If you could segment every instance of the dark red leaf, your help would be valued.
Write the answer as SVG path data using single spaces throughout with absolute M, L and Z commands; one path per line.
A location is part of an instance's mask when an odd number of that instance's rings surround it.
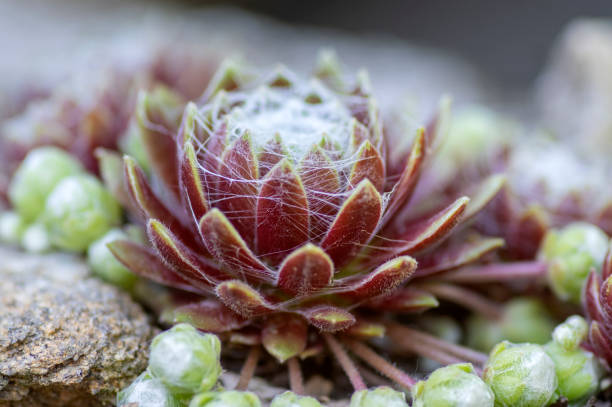
M 351 188 L 359 184 L 363 179 L 369 179 L 379 192 L 383 191 L 385 180 L 385 165 L 381 155 L 371 143 L 367 139 L 359 149 L 356 154 L 356 161 L 351 170 L 349 177 L 349 184 Z
M 380 220 L 382 211 L 382 198 L 374 186 L 369 180 L 365 179 L 353 190 L 340 209 L 328 232 L 320 245 L 331 257 L 337 269 L 353 258 L 369 241 L 375 232 Z
M 334 271 L 332 262 L 328 255 L 320 248 L 312 244 L 308 244 L 298 249 L 297 249 L 285 258 L 279 269 L 277 286 L 286 292 L 294 295 L 303 296 L 313 293 L 326 287 L 331 283 Z
M 255 230 L 255 211 L 257 191 L 258 169 L 258 163 L 253 151 L 250 135 L 246 133 L 238 139 L 224 152 L 219 170 L 218 187 L 220 196 L 217 205 L 224 213 L 238 231 L 244 240 L 250 245 L 254 244 Z
M 301 313 L 309 322 L 311 324 L 323 332 L 335 332 L 347 329 L 355 323 L 355 318 L 352 314 L 345 310 L 340 308 L 328 305 L 320 305 L 302 311 Z
M 203 331 L 217 333 L 227 332 L 239 329 L 247 325 L 249 321 L 234 312 L 216 300 L 207 299 L 200 302 L 187 304 L 176 308 L 173 313 L 174 317 L 174 323 L 186 322 Z
M 275 310 L 274 305 L 269 302 L 257 291 L 242 281 L 236 280 L 232 280 L 221 283 L 217 286 L 215 291 L 220 300 L 228 307 L 240 315 L 246 318 L 269 313 Z
M 403 283 L 410 279 L 417 267 L 417 263 L 411 256 L 400 256 L 381 265 L 372 272 L 351 282 L 341 291 L 351 297 L 366 298 L 370 298 L 390 293 Z M 339 279 L 338 284 L 347 284 Z M 350 280 L 355 280 L 351 277 Z
M 294 172 L 288 160 L 283 158 L 268 174 L 263 182 L 257 202 L 256 212 L 257 216 L 257 246 L 259 254 L 268 258 L 276 264 L 291 250 L 306 242 L 308 238 L 309 223 L 308 204 L 305 191 L 300 179 Z
M 200 220 L 199 225 L 201 236 L 208 250 L 214 258 L 228 270 L 233 272 L 235 270 L 243 273 L 245 279 L 252 278 L 256 280 L 265 281 L 271 283 L 275 281 L 272 271 L 267 268 L 252 252 L 236 230 L 221 211 L 214 207 Z

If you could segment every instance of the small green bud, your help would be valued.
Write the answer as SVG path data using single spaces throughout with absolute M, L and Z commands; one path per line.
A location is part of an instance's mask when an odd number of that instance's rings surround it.
M 582 290 L 589 272 L 593 268 L 600 272 L 609 243 L 609 238 L 603 231 L 596 226 L 582 222 L 575 222 L 562 229 L 549 231 L 544 239 L 540 252 L 539 257 L 547 261 L 549 265 L 548 270 L 548 278 L 551 288 L 560 299 L 580 303 Z
M 16 212 L 12 211 L 7 211 L 0 213 L 0 243 L 11 244 L 19 244 L 24 230 L 26 226 L 23 220 Z
M 209 392 L 196 395 L 190 402 L 189 407 L 261 407 L 261 403 L 258 397 L 254 393 L 238 391 L 224 391 L 220 392 Z
M 498 320 L 491 320 L 481 315 L 473 314 L 468 318 L 466 328 L 466 344 L 471 348 L 485 352 L 489 352 L 496 344 L 504 340 L 504 334 L 502 330 L 501 325 Z
M 25 229 L 22 235 L 21 244 L 25 251 L 31 253 L 43 253 L 49 251 L 51 247 L 50 239 L 46 227 L 40 223 L 33 223 Z
M 297 394 L 290 391 L 287 391 L 277 396 L 271 401 L 270 407 L 323 407 L 315 398 L 311 397 L 297 395 Z
M 588 331 L 588 325 L 584 318 L 578 315 L 574 315 L 569 317 L 566 321 L 555 328 L 552 335 L 554 341 L 568 351 L 577 349 L 581 342 L 586 338 Z
M 578 347 L 574 349 L 567 349 L 557 342 L 553 341 L 543 347 L 555 364 L 558 387 L 557 392 L 562 396 L 566 397 L 570 403 L 580 403 L 585 401 L 597 392 L 601 370 L 593 354 Z
M 510 301 L 504 305 L 504 314 L 501 321 L 501 328 L 504 339 L 515 343 L 521 343 L 526 342 L 538 344 L 545 344 L 550 338 L 551 333 L 555 327 L 555 323 L 544 305 L 538 300 L 534 298 L 517 298 Z
M 473 106 L 459 111 L 451 118 L 447 136 L 444 140 L 436 157 L 436 170 L 444 180 L 454 175 L 456 170 L 463 166 L 480 162 L 490 159 L 492 154 L 499 150 L 516 131 L 517 125 L 486 108 L 479 106 Z
M 149 368 L 153 376 L 163 381 L 174 394 L 198 393 L 210 390 L 216 383 L 221 372 L 220 357 L 221 344 L 217 336 L 210 334 L 202 334 L 189 324 L 179 324 L 169 330 L 162 333 L 153 339 L 150 351 Z
M 504 340 L 516 343 L 526 342 L 539 344 L 543 344 L 549 341 L 551 333 L 554 328 L 554 322 L 546 308 L 539 300 L 532 298 L 523 298 L 519 297 L 504 304 L 503 314 L 500 320 L 491 320 L 479 315 L 472 316 L 468 319 L 467 330 L 468 346 L 488 353 L 496 344 Z
M 352 395 L 349 407 L 377 407 L 381 406 L 388 407 L 408 407 L 404 393 L 396 391 L 388 387 L 382 386 L 378 388 L 358 391 Z
M 413 407 L 493 407 L 495 398 L 493 393 L 489 387 L 475 374 L 471 364 L 457 364 L 438 369 L 432 373 L 426 381 L 421 381 L 416 384 L 412 390 L 413 398 Z
M 55 147 L 41 147 L 33 150 L 27 155 L 17 170 L 11 181 L 9 188 L 9 197 L 12 205 L 27 224 L 36 220 L 43 210 L 47 197 L 59 182 L 67 176 L 79 174 L 83 171 L 81 164 L 70 155 L 64 151 Z
M 52 244 L 61 249 L 72 251 L 84 251 L 89 245 L 102 236 L 114 226 L 119 224 L 121 219 L 121 208 L 114 198 L 95 177 L 88 175 L 78 175 L 68 177 L 61 181 L 51 193 L 47 199 L 43 216 Z
M 90 245 L 87 252 L 88 262 L 93 272 L 104 280 L 121 287 L 127 289 L 131 288 L 136 280 L 136 276 L 118 261 L 106 245 L 116 240 L 129 240 L 128 234 L 119 229 L 112 229 L 102 237 L 94 242 Z
M 144 372 L 133 382 L 126 388 L 120 391 L 117 395 L 117 407 L 131 407 L 135 405 L 142 407 L 181 407 L 182 405 L 170 392 L 159 379 L 153 378 L 148 372 Z
M 556 396 L 557 380 L 554 362 L 539 345 L 529 344 L 515 344 L 505 341 L 499 344 L 492 350 L 483 375 L 483 379 L 491 388 L 495 396 L 495 407 L 546 407 Z

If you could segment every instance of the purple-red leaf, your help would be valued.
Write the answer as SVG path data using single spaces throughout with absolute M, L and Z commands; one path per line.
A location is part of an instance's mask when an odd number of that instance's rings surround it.
M 385 164 L 382 157 L 376 148 L 366 139 L 359 149 L 356 154 L 356 161 L 351 170 L 349 177 L 349 184 L 352 188 L 357 185 L 364 179 L 369 179 L 378 191 L 382 192 L 385 182 Z
M 343 204 L 329 230 L 320 245 L 330 256 L 334 262 L 337 269 L 353 258 L 369 241 L 375 232 L 380 220 L 382 211 L 382 198 L 374 186 L 369 180 L 365 179 L 354 189 Z
M 301 313 L 309 322 L 311 324 L 323 332 L 335 332 L 347 329 L 356 322 L 355 318 L 352 314 L 345 310 L 331 305 L 320 305 L 302 311 Z
M 294 251 L 284 259 L 279 269 L 277 286 L 286 292 L 294 295 L 303 296 L 313 293 L 326 287 L 331 283 L 334 271 L 332 262 L 328 255 L 320 248 L 312 244 L 308 244 Z
M 589 341 L 591 345 L 594 349 L 596 354 L 606 361 L 609 366 L 612 362 L 612 347 L 611 349 L 612 339 L 604 331 L 601 324 L 596 321 L 592 321 L 590 325 L 589 334 Z
M 121 156 L 118 152 L 101 148 L 97 148 L 95 151 L 95 155 L 98 161 L 98 166 L 102 180 L 107 188 L 116 199 L 124 206 L 128 206 L 132 204 L 125 182 L 125 179 L 123 175 L 123 161 Z
M 585 285 L 583 298 L 585 311 L 591 320 L 595 320 L 605 324 L 606 321 L 606 317 L 602 308 L 602 305 L 600 301 L 600 296 L 602 281 L 600 276 L 596 271 L 591 271 L 588 277 Z
M 607 280 L 611 275 L 612 277 L 612 242 L 611 242 L 602 266 L 602 278 L 603 280 Z
M 305 191 L 300 178 L 296 175 L 287 159 L 284 159 L 271 169 L 263 181 L 257 201 L 256 215 L 257 219 L 256 228 L 257 246 L 259 254 L 268 258 L 277 265 L 287 252 L 301 245 L 308 240 L 309 222 L 308 204 Z
M 262 342 L 265 349 L 281 363 L 291 358 L 299 355 L 306 349 L 308 328 L 304 319 L 300 316 L 289 314 L 278 314 L 267 318 L 262 329 Z
M 202 284 L 194 285 L 163 263 L 159 257 L 152 250 L 137 243 L 125 240 L 116 240 L 106 245 L 113 254 L 123 265 L 136 274 L 158 283 L 164 285 L 188 291 L 194 291 L 200 293 L 204 292 L 207 286 Z
M 230 280 L 222 283 L 217 286 L 215 291 L 220 300 L 228 307 L 240 315 L 246 318 L 269 313 L 275 310 L 275 306 L 268 301 L 257 291 L 250 286 L 243 282 L 238 280 Z
M 356 281 L 352 281 L 346 287 L 342 289 L 342 292 L 350 296 L 361 298 L 370 298 L 390 293 L 403 283 L 410 279 L 417 267 L 417 263 L 411 256 L 402 256 L 386 262 L 367 275 L 358 277 Z
M 183 197 L 187 202 L 184 203 L 195 219 L 199 219 L 208 211 L 209 207 L 208 201 L 205 195 L 204 188 L 204 181 L 201 176 L 200 170 L 195 150 L 192 142 L 188 141 L 183 147 L 183 155 L 181 159 L 180 170 L 180 176 L 181 188 L 183 192 Z
M 394 292 L 388 296 L 374 299 L 367 304 L 368 307 L 378 310 L 386 310 L 403 313 L 419 313 L 429 309 L 437 307 L 439 303 L 435 297 L 430 293 L 423 290 L 412 288 L 404 288 Z
M 477 214 L 490 202 L 493 200 L 506 183 L 506 177 L 503 175 L 496 174 L 498 175 L 493 175 L 484 180 L 478 188 L 476 192 L 471 196 L 470 201 L 464 212 L 460 222 L 465 223 L 472 219 Z
M 153 245 L 164 260 L 173 267 L 183 272 L 186 278 L 213 286 L 217 283 L 228 278 L 226 274 L 221 271 L 213 264 L 202 258 L 194 252 L 177 236 L 167 227 L 159 221 L 155 219 L 150 219 L 147 224 L 147 233 Z
M 132 157 L 124 156 L 124 174 L 128 190 L 133 201 L 140 210 L 142 216 L 145 221 L 150 218 L 160 219 L 176 234 L 180 236 L 190 247 L 194 248 L 194 236 L 182 223 L 158 198 L 153 192 L 142 169 L 138 165 Z
M 173 311 L 174 323 L 186 322 L 203 331 L 217 333 L 232 331 L 243 327 L 248 324 L 248 321 L 225 306 L 216 300 L 207 299 L 200 302 L 183 305 L 178 307 Z
M 450 205 L 427 219 L 409 225 L 407 229 L 395 238 L 402 243 L 393 243 L 391 252 L 399 255 L 418 252 L 418 251 L 429 247 L 447 237 L 451 232 L 458 222 L 466 207 L 469 201 L 468 197 L 463 197 L 458 199 Z
M 258 156 L 259 168 L 259 176 L 263 177 L 279 162 L 286 156 L 285 152 L 280 135 L 276 134 L 275 137 L 268 142 Z
M 419 267 L 414 277 L 423 277 L 442 272 L 453 270 L 475 261 L 481 258 L 485 255 L 503 246 L 505 240 L 498 238 L 479 238 L 465 242 L 453 247 L 449 247 L 444 250 L 436 250 L 435 252 L 429 253 L 423 258 L 419 258 Z
M 253 253 L 237 231 L 221 211 L 217 208 L 213 208 L 200 220 L 199 225 L 201 236 L 208 250 L 214 258 L 228 270 L 232 271 L 237 270 L 244 274 L 247 279 L 251 277 L 257 280 L 269 282 L 273 282 L 274 280 L 272 273 Z
M 306 191 L 310 216 L 310 236 L 314 239 L 325 235 L 331 223 L 339 205 L 340 179 L 338 172 L 329 158 L 322 150 L 319 146 L 314 146 L 312 150 L 307 154 L 300 164 L 298 172 Z
M 410 197 L 416 186 L 420 175 L 422 166 L 425 156 L 425 151 L 426 147 L 425 140 L 425 133 L 423 129 L 419 129 L 415 138 L 410 154 L 398 181 L 394 186 L 392 190 L 390 200 L 383 219 L 383 223 L 386 223 L 396 212 L 399 208 L 403 206 Z
M 219 169 L 218 187 L 219 191 L 219 201 L 217 205 L 225 214 L 246 242 L 251 245 L 254 241 L 255 233 L 255 208 L 257 192 L 258 168 L 257 159 L 253 151 L 250 135 L 246 133 L 225 150 Z
M 177 197 L 178 175 L 178 169 L 176 145 L 174 137 L 179 127 L 183 103 L 176 95 L 166 88 L 160 87 L 149 93 L 142 92 L 139 96 L 136 113 L 143 143 L 153 169 L 163 182 L 166 188 Z

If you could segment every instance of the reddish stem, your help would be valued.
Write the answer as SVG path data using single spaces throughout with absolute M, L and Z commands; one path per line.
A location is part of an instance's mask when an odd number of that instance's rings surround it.
M 236 386 L 236 390 L 244 391 L 247 390 L 249 383 L 253 376 L 258 363 L 259 358 L 260 354 L 260 346 L 253 346 L 250 350 L 246 360 L 241 370 L 239 380 Z
M 435 296 L 442 299 L 453 302 L 487 317 L 491 319 L 498 319 L 502 317 L 503 311 L 501 305 L 482 296 L 468 289 L 449 284 L 444 284 L 436 283 L 423 285 L 423 288 L 431 293 Z
M 343 341 L 353 353 L 372 367 L 385 376 L 407 389 L 410 390 L 416 382 L 414 379 L 400 369 L 394 366 L 371 349 L 366 345 L 358 341 L 351 339 L 347 339 Z
M 288 363 L 289 377 L 291 391 L 299 395 L 305 394 L 304 384 L 302 372 L 299 361 L 297 357 L 293 357 L 286 362 Z
M 414 342 L 418 342 L 430 349 L 434 348 L 462 362 L 467 361 L 479 366 L 484 365 L 488 359 L 487 355 L 462 346 L 450 343 L 428 334 L 396 323 L 390 323 L 387 327 L 390 336 L 400 345 L 409 345 Z M 433 359 L 441 363 L 439 360 Z
M 355 391 L 364 390 L 367 388 L 358 370 L 355 365 L 341 345 L 334 337 L 331 333 L 323 333 L 322 335 L 330 349 L 340 364 L 345 373 L 349 379 Z
M 547 263 L 540 261 L 529 261 L 525 262 L 520 262 L 497 264 L 465 268 L 442 274 L 436 278 L 446 282 L 474 284 L 492 283 L 526 278 L 533 279 L 544 275 L 547 269 Z

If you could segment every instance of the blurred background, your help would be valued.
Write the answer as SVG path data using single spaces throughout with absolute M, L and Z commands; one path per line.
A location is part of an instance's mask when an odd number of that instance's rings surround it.
M 124 64 L 134 64 L 160 45 L 170 48 L 186 45 L 218 59 L 238 54 L 257 64 L 281 61 L 298 70 L 309 71 L 320 48 L 333 48 L 350 70 L 365 66 L 369 70 L 382 105 L 398 106 L 399 99 L 417 122 L 429 115 L 443 93 L 452 95 L 456 105 L 481 103 L 527 120 L 542 122 L 562 136 L 584 130 L 596 122 L 599 128 L 587 130 L 596 138 L 611 139 L 612 120 L 607 113 L 612 109 L 612 29 L 606 18 L 612 16 L 612 3 L 608 0 L 518 0 L 512 1 L 466 0 L 459 2 L 441 0 L 325 1 L 237 0 L 231 1 L 19 0 L 0 0 L 0 105 L 9 103 L 16 90 L 34 84 L 51 86 L 81 71 L 119 60 Z

